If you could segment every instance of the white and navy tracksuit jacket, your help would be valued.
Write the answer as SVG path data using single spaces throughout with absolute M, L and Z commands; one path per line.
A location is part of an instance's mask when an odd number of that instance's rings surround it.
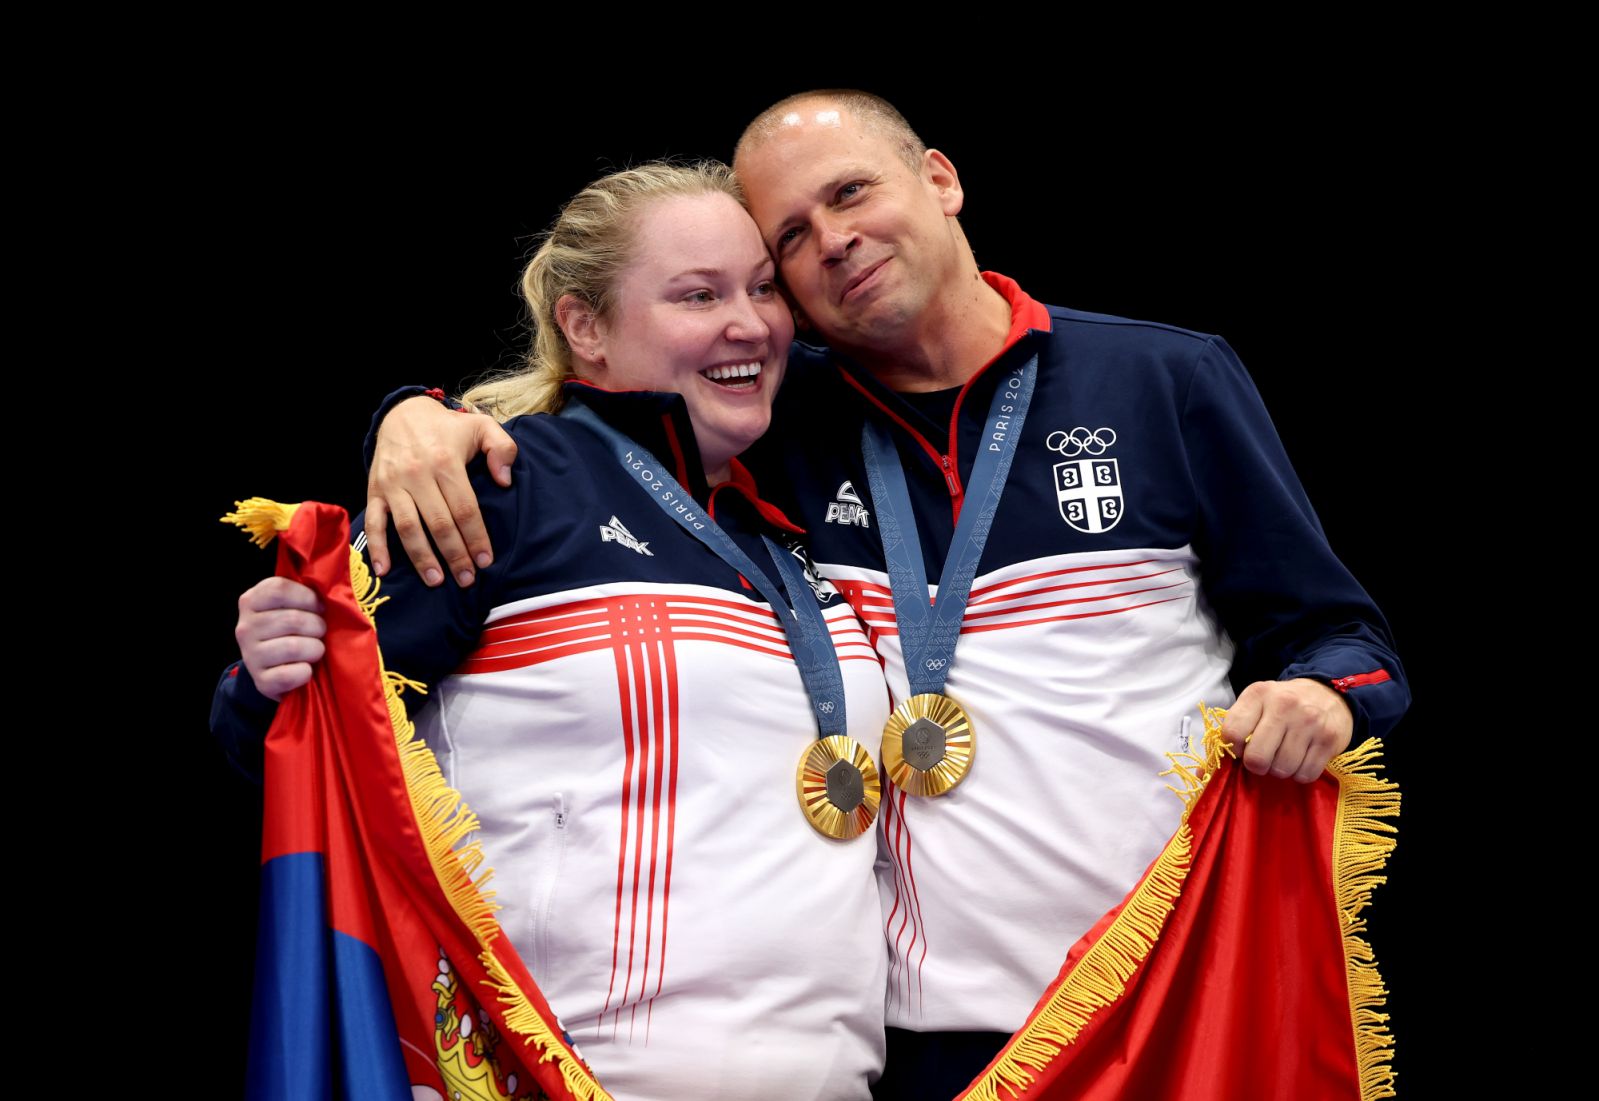
M 818 732 L 782 630 L 759 593 L 663 513 L 590 431 L 557 417 L 531 416 L 510 423 L 519 450 L 510 491 L 475 478 L 497 558 L 472 587 L 426 589 L 407 567 L 384 578 L 376 621 L 386 667 L 429 684 L 428 704 L 416 718 L 450 781 L 478 814 L 504 929 L 600 1080 L 619 1098 L 863 1098 L 882 1064 L 885 957 L 872 867 L 879 850 L 872 834 L 841 843 L 816 834 L 798 808 L 795 772 Z M 707 492 L 684 403 L 678 395 L 610 393 L 572 386 L 571 393 L 658 456 L 756 562 L 773 570 L 760 534 L 792 542 L 793 525 L 756 495 L 754 481 L 736 463 L 734 481 Z M 824 585 L 818 595 L 842 665 L 850 734 L 877 756 L 888 706 L 881 667 L 849 605 Z M 260 698 L 242 675 L 224 678 L 216 726 L 247 755 L 260 736 Z
M 1343 691 L 1356 716 L 1356 739 L 1386 733 L 1409 703 L 1403 675 L 1381 613 L 1331 551 L 1255 389 L 1233 352 L 1221 340 L 1165 326 L 1040 306 L 1006 278 L 984 276 L 1012 303 L 1013 325 L 1008 348 L 958 392 L 908 396 L 890 392 L 853 364 L 793 362 L 771 433 L 745 459 L 807 534 L 812 557 L 862 617 L 898 702 L 907 684 L 859 439 L 866 414 L 890 424 L 906 473 L 930 584 L 937 584 L 994 389 L 1035 352 L 1040 361 L 1035 394 L 974 584 L 946 691 L 969 711 L 977 737 L 972 773 L 948 796 L 921 799 L 886 790 L 881 818 L 889 857 L 880 880 L 891 959 L 888 1024 L 910 1030 L 1012 1031 L 1020 1026 L 1077 939 L 1130 889 L 1176 827 L 1182 804 L 1165 786 L 1166 753 L 1199 746 L 1199 705 L 1230 705 L 1235 687 L 1260 679 L 1317 678 Z

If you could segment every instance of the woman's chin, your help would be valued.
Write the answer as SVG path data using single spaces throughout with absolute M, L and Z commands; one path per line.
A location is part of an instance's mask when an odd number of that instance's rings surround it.
M 764 409 L 758 418 L 752 415 L 741 416 L 733 423 L 720 423 L 714 426 L 695 424 L 695 431 L 708 479 L 714 483 L 724 479 L 731 460 L 741 455 L 765 433 L 770 423 L 770 409 Z M 709 476 L 719 471 L 725 475 L 722 479 L 714 479 Z

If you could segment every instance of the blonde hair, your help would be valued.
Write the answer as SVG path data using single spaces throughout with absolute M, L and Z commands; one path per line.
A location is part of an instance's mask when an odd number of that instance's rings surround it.
M 569 201 L 546 232 L 522 275 L 521 286 L 533 336 L 525 367 L 485 379 L 467 391 L 461 400 L 501 421 L 526 413 L 558 411 L 562 404 L 562 384 L 575 377 L 570 347 L 556 320 L 556 305 L 564 295 L 572 295 L 590 307 L 599 318 L 609 316 L 617 280 L 632 258 L 637 217 L 647 205 L 663 198 L 721 193 L 744 205 L 744 195 L 729 167 L 712 159 L 689 163 L 655 162 L 613 173 L 591 183 Z

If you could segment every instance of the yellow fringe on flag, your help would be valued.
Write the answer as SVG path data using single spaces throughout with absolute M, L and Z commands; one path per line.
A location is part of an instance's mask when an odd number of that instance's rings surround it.
M 1396 844 L 1396 828 L 1386 820 L 1399 816 L 1400 796 L 1397 785 L 1378 776 L 1381 740 L 1371 738 L 1361 746 L 1332 759 L 1327 770 L 1339 780 L 1340 794 L 1333 844 L 1334 890 L 1343 929 L 1343 942 L 1362 1101 L 1396 1097 L 1391 1059 L 1394 1039 L 1386 1023 L 1390 1016 L 1379 1011 L 1386 1003 L 1386 990 L 1369 943 L 1360 936 L 1367 926 L 1361 912 L 1370 904 L 1373 888 L 1388 881 L 1381 873 Z
M 1158 775 L 1176 777 L 1183 786 L 1165 785 L 1185 804 L 1181 820 L 1186 823 L 1198 799 L 1210 777 L 1219 768 L 1223 757 L 1236 757 L 1235 747 L 1223 737 L 1221 727 L 1227 711 L 1219 708 L 1208 708 L 1201 704 L 1200 709 L 1204 725 L 1200 755 L 1186 752 L 1165 754 L 1172 767 Z
M 378 597 L 379 580 L 371 572 L 364 559 L 352 549 L 350 565 L 352 589 L 356 602 L 368 619 L 373 620 L 377 607 L 388 601 L 389 597 Z M 407 681 L 404 685 L 425 693 L 425 689 L 420 683 Z
M 227 514 L 221 518 L 221 522 L 234 524 L 247 532 L 255 546 L 266 547 L 278 532 L 287 530 L 299 505 L 286 505 L 259 497 L 253 497 L 246 500 L 235 502 L 235 511 Z
M 549 1032 L 542 1017 L 533 1007 L 491 951 L 485 950 L 480 957 L 490 975 L 491 982 L 500 993 L 500 1001 L 507 1006 L 505 1017 L 507 1026 L 518 1033 L 530 1035 Z M 560 1058 L 558 1068 L 569 1091 L 581 1101 L 612 1101 L 611 1097 L 579 1061 L 566 1057 L 565 1049 L 540 1042 L 539 1047 L 539 1062 Z
M 1205 727 L 1201 754 L 1167 753 L 1171 767 L 1159 775 L 1175 777 L 1176 783 L 1167 785 L 1185 804 L 1179 828 L 1115 919 L 1076 965 L 1042 1010 L 1017 1033 L 997 1063 L 964 1095 L 967 1101 L 1001 1101 L 1000 1088 L 1018 1096 L 1061 1050 L 1073 1043 L 1096 1011 L 1121 998 L 1128 979 L 1149 954 L 1177 900 L 1190 866 L 1192 841 L 1187 819 L 1224 756 L 1236 757 L 1235 749 L 1220 733 L 1226 710 L 1200 706 Z M 1326 768 L 1341 784 L 1333 843 L 1334 889 L 1342 924 L 1351 1013 L 1363 1101 L 1395 1096 L 1390 1060 L 1393 1041 L 1382 1012 L 1386 994 L 1370 945 L 1357 935 L 1366 928 L 1360 914 L 1370 902 L 1373 889 L 1387 879 L 1379 874 L 1395 844 L 1395 827 L 1381 819 L 1398 816 L 1398 785 L 1378 777 L 1381 741 L 1374 739 L 1333 759 Z
M 448 785 L 429 746 L 417 734 L 399 694 L 406 688 L 425 695 L 425 685 L 384 668 L 380 648 L 378 658 L 387 706 L 412 810 L 435 876 L 456 914 L 478 939 L 482 959 L 505 1013 L 506 1026 L 536 1048 L 540 1062 L 555 1060 L 567 1087 L 579 1101 L 611 1101 L 610 1096 L 563 1043 L 494 956 L 491 945 L 499 935 L 493 891 L 486 889 L 493 870 L 485 867 L 480 842 L 460 843 L 479 828 L 479 822 L 462 796 Z M 284 505 L 262 498 L 250 498 L 222 519 L 246 529 L 255 545 L 265 547 L 278 531 L 286 531 L 299 505 Z M 382 581 L 372 574 L 358 551 L 350 549 L 350 576 L 356 600 L 368 619 L 389 598 L 376 596 Z

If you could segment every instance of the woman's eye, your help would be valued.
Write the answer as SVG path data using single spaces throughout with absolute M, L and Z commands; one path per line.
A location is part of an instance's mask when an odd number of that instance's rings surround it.
M 770 280 L 765 280 L 756 284 L 753 290 L 754 296 L 763 298 L 773 296 L 776 292 L 776 286 L 774 281 Z
M 714 295 L 709 290 L 697 290 L 690 293 L 683 298 L 685 302 L 693 304 L 708 304 L 714 300 Z

